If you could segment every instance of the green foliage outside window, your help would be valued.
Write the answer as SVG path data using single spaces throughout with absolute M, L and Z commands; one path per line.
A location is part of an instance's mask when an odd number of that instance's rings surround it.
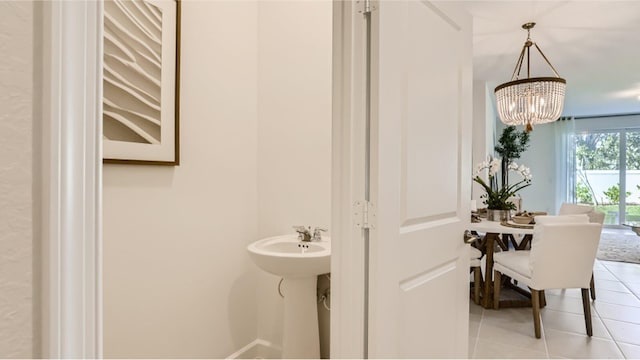
M 578 201 L 578 203 L 585 204 L 593 204 L 593 198 L 590 189 L 584 184 L 580 182 L 576 184 L 576 197 Z
M 619 183 L 613 186 L 612 186 L 605 191 L 604 190 L 604 195 L 608 198 L 611 204 L 618 204 L 620 201 L 620 185 Z M 632 193 L 627 191 L 626 193 L 626 197 L 629 197 Z
M 576 135 L 576 152 L 577 168 L 584 170 L 620 170 L 619 157 L 619 133 L 587 133 Z
M 576 200 L 586 203 L 595 203 L 597 206 L 602 199 L 602 195 L 594 192 L 588 175 L 588 171 L 593 170 L 621 170 L 620 157 L 620 132 L 595 132 L 591 133 L 579 133 L 575 135 L 575 143 L 576 175 L 578 182 L 576 185 Z M 626 146 L 626 170 L 640 170 L 640 132 L 636 131 L 628 131 L 625 138 Z M 620 201 L 619 185 L 610 187 L 604 194 L 610 204 L 618 204 Z M 627 192 L 627 197 L 632 194 Z
M 616 132 L 588 133 L 577 134 L 575 138 L 575 146 L 577 164 L 578 168 L 585 170 L 620 170 L 619 160 L 620 148 L 620 133 Z M 640 132 L 626 132 L 626 170 L 640 170 Z
M 626 153 L 627 170 L 640 170 L 640 132 L 627 132 L 626 145 L 627 150 Z

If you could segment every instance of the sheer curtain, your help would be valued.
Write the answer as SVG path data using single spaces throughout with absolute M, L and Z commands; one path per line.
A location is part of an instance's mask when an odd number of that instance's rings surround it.
M 556 154 L 555 158 L 556 180 L 556 213 L 559 208 L 561 203 L 566 202 L 575 203 L 575 145 L 575 121 L 574 117 L 561 117 L 559 120 L 553 123 L 554 129 Z

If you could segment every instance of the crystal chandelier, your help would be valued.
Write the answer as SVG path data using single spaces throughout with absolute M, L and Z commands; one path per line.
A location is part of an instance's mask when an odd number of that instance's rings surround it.
M 532 131 L 535 124 L 542 124 L 556 121 L 561 115 L 564 103 L 566 84 L 566 80 L 561 77 L 546 57 L 537 44 L 530 40 L 530 31 L 535 25 L 534 21 L 521 26 L 527 30 L 527 37 L 514 70 L 511 80 L 496 87 L 495 92 L 498 113 L 502 122 L 508 125 L 524 125 L 527 132 Z M 557 77 L 530 77 L 530 49 L 533 44 Z M 527 79 L 519 79 L 525 53 L 527 62 Z

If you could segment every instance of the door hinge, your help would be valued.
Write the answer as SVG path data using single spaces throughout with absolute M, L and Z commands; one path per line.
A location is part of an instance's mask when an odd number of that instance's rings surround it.
M 357 228 L 364 229 L 375 229 L 376 210 L 374 204 L 368 201 L 364 200 L 360 200 L 355 202 L 353 207 L 354 213 L 355 224 Z
M 376 10 L 376 7 L 374 3 L 373 5 L 373 0 L 357 0 L 356 3 L 358 13 L 365 14 L 370 14 L 371 12 Z

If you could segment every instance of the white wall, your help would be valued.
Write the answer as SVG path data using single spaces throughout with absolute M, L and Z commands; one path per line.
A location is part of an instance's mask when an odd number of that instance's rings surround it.
M 330 217 L 331 31 L 331 0 L 294 2 L 183 1 L 182 6 L 181 166 L 177 167 L 106 165 L 104 169 L 104 243 L 105 357 L 225 357 L 257 338 L 272 341 L 276 346 L 282 343 L 282 299 L 276 294 L 278 278 L 262 272 L 252 264 L 245 251 L 247 244 L 263 237 L 292 232 L 291 225 L 328 226 Z
M 473 166 L 483 161 L 487 160 L 487 156 L 494 156 L 494 152 L 496 125 L 496 115 L 491 94 L 492 89 L 488 89 L 485 81 L 474 81 L 473 88 L 473 118 L 472 141 L 472 162 Z M 476 199 L 478 208 L 485 207 L 479 197 L 485 192 L 479 184 L 472 182 L 473 186 L 472 191 L 472 199 Z
M 556 185 L 557 180 L 556 171 L 556 161 L 565 161 L 558 158 L 561 154 L 560 150 L 556 148 L 555 133 L 555 128 L 554 124 L 544 124 L 536 126 L 530 134 L 530 146 L 522 155 L 520 159 L 515 160 L 519 165 L 522 164 L 529 167 L 533 176 L 532 185 L 518 192 L 522 198 L 522 204 L 523 210 L 532 211 L 544 211 L 550 214 L 557 214 L 556 203 L 557 194 Z M 504 126 L 501 122 L 501 126 L 497 133 L 499 138 Z M 513 173 L 513 181 L 519 180 L 519 175 Z M 523 126 L 518 126 L 518 130 L 522 130 Z
M 259 1 L 258 41 L 259 45 L 258 60 L 258 177 L 259 201 L 259 235 L 266 236 L 292 232 L 292 225 L 328 226 L 330 217 L 330 190 L 331 78 L 331 29 L 332 12 L 331 1 L 296 2 L 292 1 Z
M 181 105 L 181 163 L 180 167 L 108 165 L 104 166 L 104 297 L 105 357 L 192 358 L 223 358 L 255 339 L 257 318 L 255 270 L 246 252 L 246 246 L 257 238 L 257 81 L 257 3 L 245 1 L 182 1 Z
M 292 225 L 320 226 L 328 228 L 330 220 L 331 158 L 331 104 L 332 4 L 330 0 L 318 1 L 260 1 L 258 7 L 258 187 L 259 199 L 258 234 L 259 238 L 292 232 Z M 276 290 L 279 278 L 259 271 L 259 337 L 277 344 L 282 342 L 282 301 Z
M 34 311 L 37 301 L 33 296 L 37 289 L 34 280 L 34 252 L 37 245 L 33 238 L 36 233 L 34 215 L 37 211 L 33 190 L 34 186 L 34 149 L 33 141 L 34 121 L 32 113 L 33 103 L 33 26 L 34 8 L 32 2 L 2 1 L 0 5 L 0 358 L 32 358 L 38 356 L 35 344 L 34 327 L 37 311 Z

